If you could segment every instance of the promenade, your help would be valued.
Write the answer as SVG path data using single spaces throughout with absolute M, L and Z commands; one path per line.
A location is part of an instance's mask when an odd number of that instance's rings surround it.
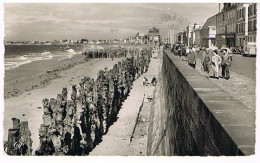
M 212 78 L 207 79 L 206 76 L 208 76 L 202 69 L 201 60 L 199 59 L 197 59 L 196 68 L 196 70 L 202 74 L 203 75 L 205 75 L 205 80 L 209 80 L 220 87 L 222 89 L 228 93 L 232 96 L 237 100 L 241 102 L 249 108 L 253 110 L 257 109 L 256 108 L 256 102 L 255 104 L 256 98 L 256 94 L 255 90 L 256 86 L 256 81 L 253 79 L 243 75 L 237 73 L 233 71 L 230 71 L 230 76 L 231 76 L 229 80 L 221 79 L 223 78 L 218 79 Z M 211 76 L 212 74 L 212 70 L 209 75 Z

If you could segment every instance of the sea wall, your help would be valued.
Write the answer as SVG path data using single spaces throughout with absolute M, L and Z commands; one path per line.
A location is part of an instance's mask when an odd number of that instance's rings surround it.
M 255 110 L 251 110 L 214 84 L 185 63 L 165 49 L 163 56 L 163 61 L 160 73 L 154 94 L 154 99 L 151 110 L 149 123 L 147 149 L 147 155 L 161 155 L 165 156 L 180 155 L 197 155 L 201 156 L 212 155 L 216 156 L 223 155 L 251 155 L 255 153 Z

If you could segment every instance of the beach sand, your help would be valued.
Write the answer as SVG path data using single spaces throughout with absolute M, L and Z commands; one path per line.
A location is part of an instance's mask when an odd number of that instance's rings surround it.
M 21 65 L 21 66 L 15 69 L 9 70 L 5 72 L 4 85 L 4 99 L 20 95 L 21 93 L 34 89 L 40 88 L 45 86 L 53 79 L 59 78 L 58 74 L 59 74 L 60 71 L 63 71 L 74 66 L 74 65 L 81 64 L 86 62 L 85 57 L 84 55 L 75 55 L 74 57 L 67 59 L 66 59 L 59 61 L 58 59 L 44 60 L 32 62 L 28 64 Z
M 26 65 L 22 65 L 21 70 L 26 71 L 28 68 L 36 70 L 33 73 L 37 74 L 43 72 L 43 74 L 37 75 L 33 77 L 34 78 L 29 77 L 31 74 L 23 74 L 28 76 L 28 78 L 18 79 L 23 81 L 13 86 L 12 81 L 14 77 L 19 77 L 19 72 L 15 73 L 6 74 L 5 83 L 5 96 L 4 123 L 3 121 L 4 129 L 4 141 L 8 141 L 7 140 L 8 129 L 12 128 L 12 118 L 17 118 L 23 121 L 29 121 L 29 128 L 32 134 L 31 137 L 33 141 L 32 147 L 34 152 L 39 146 L 39 132 L 40 124 L 42 124 L 42 117 L 43 113 L 42 104 L 42 99 L 47 98 L 56 98 L 57 94 L 61 92 L 64 87 L 68 87 L 68 95 L 70 98 L 71 90 L 71 86 L 74 84 L 78 85 L 80 81 L 83 76 L 88 76 L 93 78 L 97 78 L 97 73 L 105 67 L 112 68 L 114 64 L 115 64 L 122 59 L 117 58 L 113 59 L 109 58 L 101 59 L 91 59 L 85 63 L 84 56 L 80 55 L 75 55 L 72 59 L 68 59 L 61 62 L 49 62 L 42 65 L 39 60 Z M 13 93 L 7 93 L 15 89 L 20 91 L 15 95 L 10 95 Z M 54 71 L 49 71 L 49 70 L 57 69 Z M 41 84 L 44 80 L 46 82 Z

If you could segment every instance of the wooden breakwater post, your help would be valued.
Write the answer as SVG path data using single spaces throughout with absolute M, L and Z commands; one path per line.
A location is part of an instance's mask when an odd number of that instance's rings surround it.
M 24 121 L 20 122 L 20 120 L 16 118 L 12 118 L 13 125 L 13 129 L 9 129 L 8 132 L 8 139 L 6 143 L 5 141 L 5 152 L 9 155 L 32 155 L 32 144 L 31 133 L 28 126 L 28 121 Z
M 40 147 L 35 151 L 35 155 L 87 155 L 96 145 L 102 141 L 102 135 L 106 134 L 109 127 L 111 125 L 116 121 L 118 113 L 122 105 L 122 104 L 129 94 L 133 81 L 137 79 L 142 74 L 147 71 L 150 59 L 146 52 L 144 50 L 143 55 L 137 56 L 123 60 L 114 65 L 113 69 L 109 70 L 106 68 L 99 73 L 97 80 L 88 77 L 84 77 L 79 85 L 78 89 L 76 84 L 72 86 L 71 100 L 68 99 L 68 93 L 67 88 L 62 88 L 62 93 L 57 95 L 57 98 L 51 98 L 50 100 L 46 98 L 42 100 L 43 106 L 43 122 L 40 127 L 39 133 Z M 13 118 L 13 128 L 8 130 L 8 140 L 5 144 L 5 150 L 8 155 L 32 155 L 32 141 L 30 137 L 31 133 L 29 130 L 27 121 L 20 122 L 18 118 Z M 114 55 L 117 57 L 122 57 L 125 53 L 116 50 Z M 138 116 L 138 118 L 142 107 L 141 105 Z M 99 56 L 91 55 L 97 57 Z

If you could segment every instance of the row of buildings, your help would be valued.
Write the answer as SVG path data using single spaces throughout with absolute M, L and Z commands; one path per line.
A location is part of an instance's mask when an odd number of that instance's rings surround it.
M 159 29 L 154 27 L 150 29 L 147 34 L 143 34 L 138 32 L 133 36 L 130 36 L 130 37 L 118 40 L 115 40 L 117 41 L 112 43 L 129 44 L 159 44 L 160 42 L 160 38 Z
M 173 37 L 170 33 L 171 29 L 170 29 L 168 34 L 161 40 L 163 41 L 172 44 L 172 39 L 174 43 L 182 43 L 191 46 L 196 45 L 200 46 L 209 47 L 215 46 L 219 48 L 224 45 L 226 45 L 229 47 L 239 47 L 243 48 L 248 42 L 256 42 L 257 18 L 257 3 L 224 3 L 222 9 L 216 14 L 207 19 L 203 25 L 195 24 L 188 25 L 182 32 L 176 33 Z M 170 27 L 173 28 L 174 26 Z
M 58 45 L 56 44 L 61 45 L 77 44 L 87 44 L 89 41 L 86 39 L 77 40 L 63 39 L 65 40 L 61 40 L 45 41 L 5 41 L 4 43 L 5 45 L 20 44 L 29 45 L 36 44 L 49 45 L 53 44 Z

